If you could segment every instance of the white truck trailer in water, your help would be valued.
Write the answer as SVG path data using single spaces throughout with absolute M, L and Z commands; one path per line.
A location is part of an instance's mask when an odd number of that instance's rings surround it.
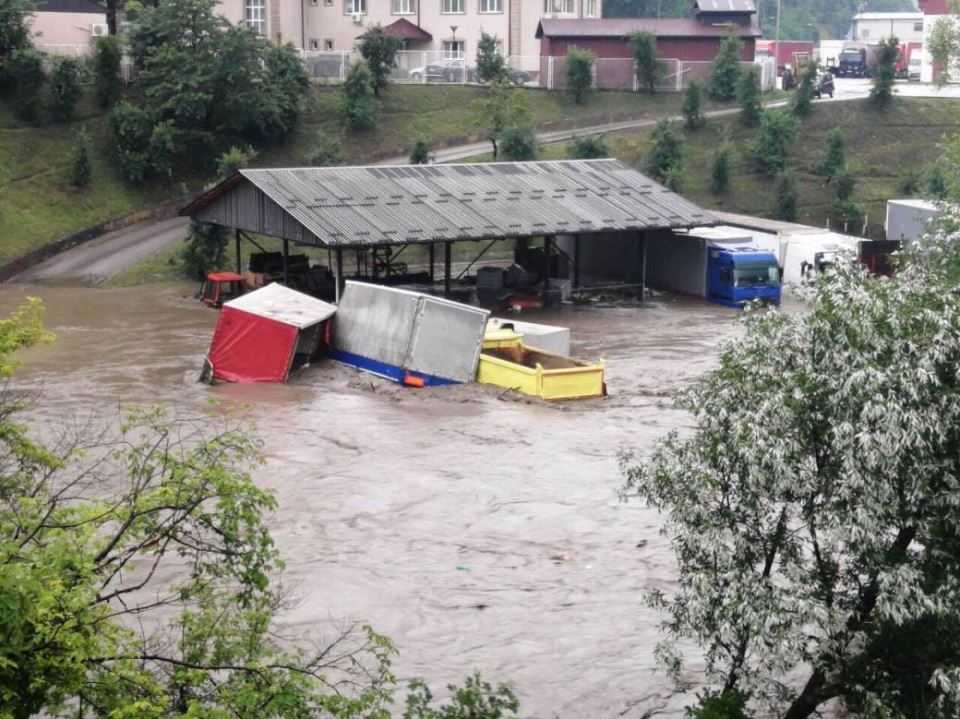
M 885 225 L 886 240 L 895 240 L 900 241 L 907 245 L 921 236 L 925 231 L 927 223 L 940 212 L 940 206 L 936 202 L 917 199 L 897 199 L 888 201 L 887 206 Z

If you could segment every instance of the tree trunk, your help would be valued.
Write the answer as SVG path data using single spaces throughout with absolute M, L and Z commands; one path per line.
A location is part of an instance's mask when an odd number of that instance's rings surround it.
M 117 35 L 117 0 L 107 0 L 106 7 L 106 17 L 109 35 L 113 36 Z
M 818 669 L 811 676 L 801 692 L 793 702 L 782 719 L 805 719 L 811 715 L 819 704 L 832 696 L 833 692 L 825 692 L 825 676 L 822 671 Z

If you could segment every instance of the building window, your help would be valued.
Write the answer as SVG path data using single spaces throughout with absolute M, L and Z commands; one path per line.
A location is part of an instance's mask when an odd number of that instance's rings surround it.
M 575 0 L 544 0 L 543 9 L 543 14 L 548 17 L 560 15 L 575 15 Z
M 345 0 L 345 14 L 350 15 L 363 14 L 367 14 L 366 0 Z
M 465 13 L 465 6 L 466 0 L 442 0 L 442 14 L 461 14 Z
M 334 41 L 331 39 L 325 39 L 324 42 L 324 50 L 327 51 L 333 51 L 334 49 Z
M 332 7 L 334 3 L 334 0 L 324 0 L 324 5 L 330 7 Z
M 503 7 L 502 0 L 479 0 L 479 12 L 483 14 L 503 13 Z
M 465 56 L 465 42 L 460 40 L 454 41 L 443 41 L 442 45 L 443 59 L 463 59 Z
M 868 39 L 870 34 L 869 29 L 865 28 L 861 29 L 860 36 L 861 39 Z
M 317 51 L 319 48 L 319 41 L 316 39 L 310 39 L 308 44 L 309 50 L 313 51 Z
M 397 15 L 411 15 L 415 14 L 415 0 L 392 0 L 392 14 Z
M 246 0 L 245 5 L 245 21 L 247 26 L 255 30 L 259 35 L 266 35 L 265 0 Z
M 922 21 L 920 22 L 915 22 L 914 24 L 914 28 L 913 28 L 915 32 L 923 32 L 924 26 Z
M 596 0 L 583 0 L 583 13 L 584 17 L 596 17 L 597 15 L 596 9 L 597 5 Z

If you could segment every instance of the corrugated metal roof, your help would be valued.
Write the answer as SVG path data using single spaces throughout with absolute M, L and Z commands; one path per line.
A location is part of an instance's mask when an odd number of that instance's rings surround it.
M 776 233 L 819 232 L 827 231 L 823 228 L 778 220 L 721 211 L 713 211 L 714 216 L 723 224 L 747 229 Z
M 273 283 L 244 295 L 223 304 L 226 307 L 273 320 L 302 329 L 322 321 L 334 315 L 337 310 L 336 306 L 286 287 L 278 283 Z
M 697 0 L 696 7 L 702 12 L 733 13 L 754 13 L 757 11 L 753 0 Z
M 606 37 L 625 38 L 638 31 L 647 31 L 661 38 L 674 37 L 711 37 L 722 38 L 728 35 L 732 26 L 740 37 L 759 37 L 762 33 L 754 21 L 748 26 L 724 24 L 704 24 L 693 18 L 597 18 L 567 19 L 543 18 L 538 25 L 535 37 Z
M 335 247 L 621 231 L 687 227 L 715 224 L 714 216 L 615 159 L 545 162 L 240 170 L 240 174 L 316 237 L 319 245 Z M 193 215 L 238 185 L 234 177 L 217 186 L 180 212 Z

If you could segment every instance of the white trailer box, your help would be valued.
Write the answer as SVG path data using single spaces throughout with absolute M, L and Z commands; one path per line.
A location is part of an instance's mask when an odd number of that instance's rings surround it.
M 885 227 L 887 239 L 901 241 L 908 244 L 924 234 L 926 222 L 937 215 L 939 211 L 937 203 L 925 200 L 911 199 L 888 200 Z
M 702 227 L 684 231 L 676 231 L 668 235 L 655 235 L 647 238 L 646 264 L 646 282 L 648 286 L 703 298 L 707 297 L 707 272 L 708 254 L 705 248 L 712 247 L 731 249 L 753 246 L 750 231 L 732 227 Z
M 515 332 L 522 335 L 524 344 L 531 347 L 564 357 L 570 357 L 570 328 L 526 322 L 510 319 L 492 317 L 487 324 L 491 327 L 499 328 L 505 325 L 512 325 Z

